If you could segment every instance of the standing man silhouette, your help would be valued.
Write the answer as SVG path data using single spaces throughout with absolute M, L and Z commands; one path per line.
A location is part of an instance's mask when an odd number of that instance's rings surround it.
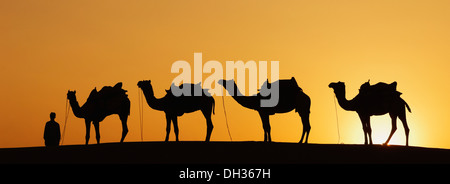
M 56 114 L 53 112 L 50 113 L 50 118 L 51 120 L 46 123 L 44 133 L 45 146 L 48 147 L 55 147 L 59 146 L 61 136 L 60 132 L 60 128 L 59 124 L 55 121 Z

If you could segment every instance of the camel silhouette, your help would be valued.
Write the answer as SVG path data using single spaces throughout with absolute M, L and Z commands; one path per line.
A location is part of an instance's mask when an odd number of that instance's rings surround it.
M 400 97 L 401 93 L 395 90 L 397 83 L 395 82 L 391 84 L 381 83 L 371 86 L 370 86 L 369 82 L 364 83 L 361 87 L 358 95 L 351 100 L 346 99 L 345 83 L 341 82 L 329 83 L 329 87 L 333 89 L 339 104 L 344 110 L 351 111 L 356 111 L 360 117 L 363 128 L 365 141 L 364 144 L 368 144 L 372 145 L 372 132 L 370 122 L 370 116 L 375 115 L 383 115 L 389 113 L 392 120 L 392 128 L 389 136 L 384 145 L 387 145 L 397 128 L 396 122 L 398 117 L 402 122 L 406 136 L 406 146 L 408 146 L 409 130 L 406 119 L 406 114 L 405 105 L 409 112 L 411 112 L 411 110 L 407 103 Z
M 164 97 L 157 99 L 154 95 L 153 89 L 150 80 L 145 80 L 143 81 L 139 81 L 137 85 L 142 90 L 148 104 L 151 108 L 157 110 L 165 112 L 166 118 L 166 136 L 165 141 L 167 142 L 169 138 L 171 122 L 173 123 L 176 141 L 179 141 L 179 133 L 177 117 L 181 116 L 185 113 L 195 112 L 193 111 L 201 110 L 206 120 L 207 128 L 207 133 L 205 141 L 209 142 L 213 128 L 213 124 L 211 118 L 212 113 L 214 113 L 215 102 L 213 97 L 209 94 L 207 89 L 202 89 L 200 84 L 188 84 L 186 83 L 179 86 L 178 88 L 182 88 L 190 85 L 192 95 L 195 89 L 204 91 L 201 96 L 186 96 L 182 95 L 177 97 L 173 95 L 171 89 L 166 90 L 166 94 Z M 177 87 L 172 84 L 171 87 Z
M 296 112 L 298 112 L 301 118 L 303 126 L 303 130 L 301 138 L 299 143 L 302 143 L 306 134 L 306 138 L 304 143 L 308 143 L 308 139 L 311 128 L 309 118 L 311 101 L 308 95 L 306 95 L 303 91 L 298 85 L 294 77 L 289 80 L 282 80 L 276 81 L 272 84 L 267 81 L 262 86 L 267 85 L 266 89 L 275 83 L 279 83 L 279 99 L 278 104 L 273 107 L 261 107 L 261 99 L 268 99 L 271 97 L 269 96 L 264 97 L 259 93 L 253 96 L 243 96 L 240 92 L 234 80 L 219 80 L 218 83 L 224 87 L 240 105 L 244 106 L 244 107 L 258 111 L 261 119 L 264 131 L 264 142 L 271 142 L 271 130 L 269 118 L 270 115 L 274 115 L 276 113 L 286 113 L 292 111 L 294 108 Z M 234 86 L 234 92 L 226 86 Z
M 99 123 L 104 120 L 108 116 L 114 114 L 118 114 L 120 119 L 122 123 L 122 136 L 120 142 L 123 142 L 128 132 L 127 119 L 130 113 L 130 101 L 126 93 L 127 91 L 122 88 L 122 83 L 118 82 L 114 87 L 108 86 L 103 87 L 101 90 L 97 92 L 96 87 L 92 90 L 84 105 L 80 107 L 76 97 L 76 91 L 68 91 L 67 96 L 73 111 L 74 115 L 79 118 L 85 118 L 86 132 L 85 143 L 87 146 L 90 136 L 90 130 L 91 122 L 93 122 L 95 128 L 97 144 L 101 143 L 100 142 L 100 138 Z

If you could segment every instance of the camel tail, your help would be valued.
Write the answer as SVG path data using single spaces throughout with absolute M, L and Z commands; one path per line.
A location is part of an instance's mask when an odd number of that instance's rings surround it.
M 212 105 L 213 113 L 215 116 L 215 101 L 213 97 L 212 99 Z
M 126 113 L 128 117 L 130 114 L 130 108 L 131 104 L 129 99 L 127 97 L 126 106 Z
M 411 113 L 411 110 L 409 106 L 406 102 L 407 101 L 405 101 L 402 99 L 409 112 Z

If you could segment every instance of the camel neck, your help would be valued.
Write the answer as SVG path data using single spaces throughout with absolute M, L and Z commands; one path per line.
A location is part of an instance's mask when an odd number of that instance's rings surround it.
M 241 93 L 236 84 L 235 82 L 234 84 L 234 88 L 232 89 L 226 89 L 232 96 L 234 100 L 240 104 L 241 105 L 247 108 L 257 110 L 260 108 L 260 99 L 256 96 L 245 96 Z
M 69 99 L 69 102 L 71 106 L 73 112 L 76 117 L 80 118 L 84 118 L 84 113 L 83 113 L 81 108 L 76 98 L 76 97 L 72 99 Z
M 355 111 L 355 109 L 353 101 L 350 101 L 346 99 L 346 95 L 345 88 L 343 91 L 339 92 L 335 92 L 336 97 L 340 106 L 345 110 L 350 111 Z
M 157 110 L 164 111 L 163 102 L 162 104 L 161 99 L 157 99 L 154 95 L 153 88 L 150 86 L 146 87 L 141 88 L 146 99 L 148 105 L 153 109 Z

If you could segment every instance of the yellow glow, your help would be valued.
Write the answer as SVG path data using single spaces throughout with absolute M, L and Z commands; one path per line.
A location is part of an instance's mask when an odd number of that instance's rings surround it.
M 410 145 L 432 147 L 450 148 L 448 105 L 450 101 L 449 69 L 450 51 L 450 2 L 437 0 L 427 1 L 403 0 L 359 1 L 211 1 L 202 0 L 186 1 L 87 1 L 71 0 L 66 1 L 0 1 L 0 63 L 0 82 L 1 86 L 0 109 L 2 120 L 0 124 L 0 147 L 43 146 L 43 129 L 50 112 L 56 112 L 56 119 L 63 127 L 65 102 L 67 90 L 77 90 L 78 101 L 83 104 L 92 89 L 122 81 L 132 103 L 128 126 L 130 131 L 125 141 L 140 141 L 140 133 L 138 113 L 138 90 L 136 83 L 140 80 L 151 79 L 157 97 L 162 97 L 176 74 L 169 73 L 172 63 L 178 60 L 185 60 L 193 64 L 193 52 L 203 52 L 203 61 L 216 60 L 224 64 L 229 60 L 280 61 L 280 79 L 295 77 L 299 84 L 312 99 L 310 143 L 338 143 L 333 91 L 327 85 L 338 80 L 346 82 L 348 100 L 356 95 L 361 84 L 369 79 L 373 83 L 398 81 L 398 91 L 403 92 L 402 98 L 412 107 L 412 113 L 406 113 L 410 129 Z M 242 107 L 229 97 L 224 97 L 233 140 L 240 141 L 250 140 L 263 141 L 263 132 L 261 122 L 257 112 Z M 300 118 L 296 112 L 271 116 L 272 133 L 273 141 L 299 142 L 302 127 Z M 364 140 L 361 125 L 356 112 L 347 112 L 338 107 L 340 142 L 348 144 L 362 144 Z M 204 140 L 206 132 L 206 123 L 200 111 L 179 117 L 180 140 Z M 165 122 L 164 113 L 153 110 L 144 104 L 144 141 L 163 141 L 165 134 Z M 215 97 L 216 103 L 212 141 L 229 141 L 224 117 L 221 98 Z M 66 133 L 65 144 L 84 144 L 84 122 L 70 114 Z M 119 142 L 121 134 L 121 126 L 117 116 L 110 116 L 101 123 L 102 142 Z M 374 144 L 384 143 L 389 133 L 391 125 L 389 115 L 372 118 Z M 404 133 L 402 125 L 398 121 L 398 129 L 390 143 L 404 145 Z M 175 140 L 172 132 L 169 140 Z

